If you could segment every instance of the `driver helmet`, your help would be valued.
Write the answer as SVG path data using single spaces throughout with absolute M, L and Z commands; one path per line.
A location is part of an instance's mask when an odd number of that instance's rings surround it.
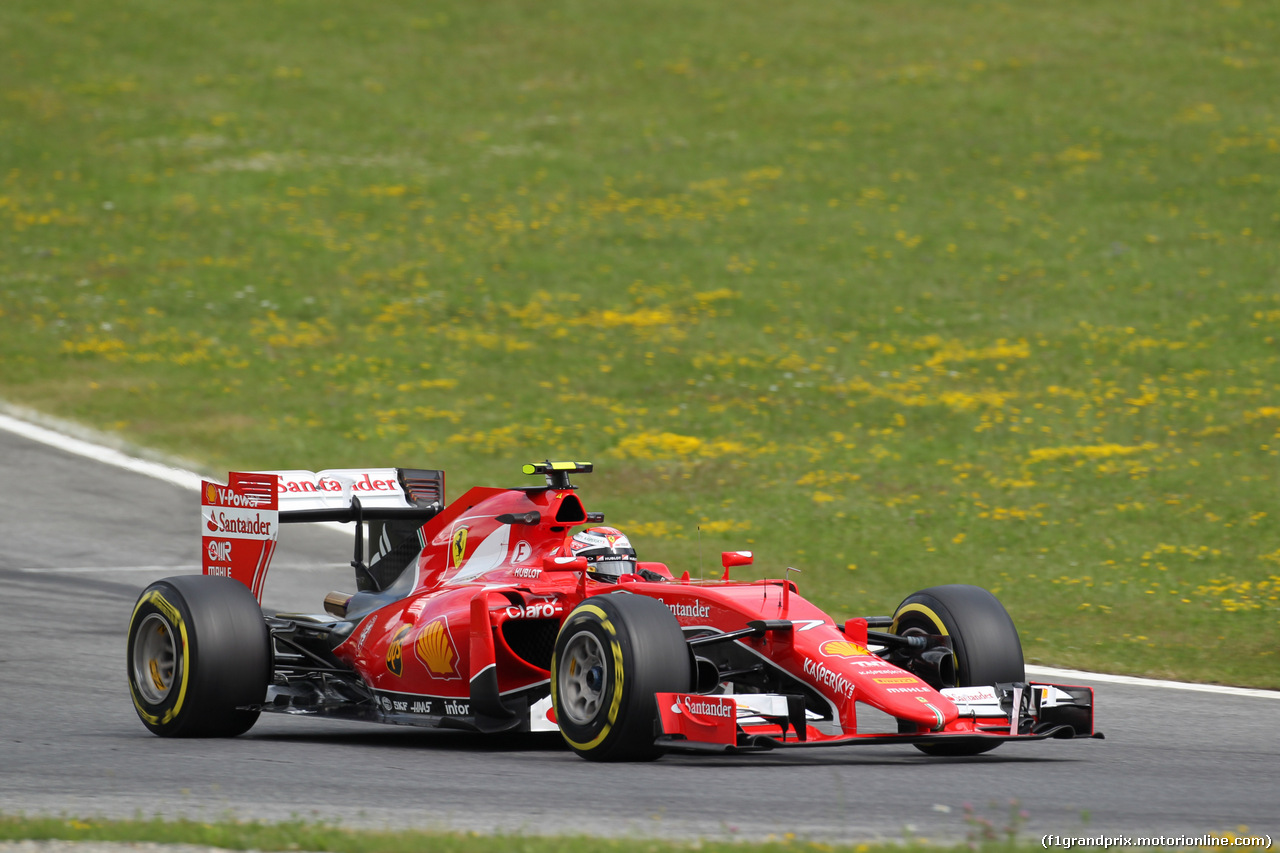
M 636 553 L 626 535 L 612 527 L 597 526 L 585 529 L 575 534 L 570 543 L 571 556 L 587 558 L 589 576 L 598 580 L 616 582 L 623 575 L 636 573 Z

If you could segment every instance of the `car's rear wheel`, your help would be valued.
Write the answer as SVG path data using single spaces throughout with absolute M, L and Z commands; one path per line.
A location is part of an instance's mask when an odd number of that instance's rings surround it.
M 127 666 L 130 690 L 137 713 L 146 727 L 157 735 L 173 737 L 230 737 L 244 733 L 256 722 L 260 712 L 243 708 L 262 703 L 273 670 L 270 637 L 260 606 L 248 588 L 234 579 L 194 575 L 172 577 L 153 583 L 142 592 L 131 617 L 128 631 Z
M 552 698 L 558 725 L 571 748 L 585 759 L 603 761 L 639 761 L 656 759 L 661 753 L 654 745 L 658 715 L 654 693 L 688 691 L 692 685 L 692 661 L 678 622 L 661 602 L 633 594 L 611 594 L 589 598 L 573 610 L 562 625 L 555 646 L 551 675 Z
M 890 631 L 900 635 L 925 634 L 950 636 L 952 644 L 957 687 L 986 686 L 1002 683 L 1025 681 L 1025 666 L 1018 633 L 1010 616 L 996 597 L 986 589 L 971 585 L 954 584 L 931 587 L 909 595 L 897 608 Z M 1000 742 L 960 742 L 915 743 L 922 752 L 937 756 L 974 755 L 994 749 Z M 934 684 L 935 688 L 954 685 Z

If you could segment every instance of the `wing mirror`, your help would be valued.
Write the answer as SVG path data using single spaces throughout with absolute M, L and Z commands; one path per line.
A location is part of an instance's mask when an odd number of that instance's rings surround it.
M 584 557 L 562 556 L 546 556 L 542 562 L 542 571 L 547 572 L 585 572 L 588 568 L 588 560 Z
M 723 580 L 729 580 L 729 568 L 736 566 L 752 565 L 753 561 L 753 552 L 749 551 L 729 551 L 727 552 L 722 552 L 722 565 L 725 570 L 722 576 Z

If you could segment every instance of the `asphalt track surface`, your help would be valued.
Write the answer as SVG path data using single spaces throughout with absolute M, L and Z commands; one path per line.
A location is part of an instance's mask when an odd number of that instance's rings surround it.
M 231 740 L 169 740 L 150 736 L 133 713 L 125 678 L 125 627 L 138 592 L 153 579 L 198 570 L 199 508 L 197 491 L 104 465 L 0 430 L 0 595 L 0 812 L 90 817 L 317 818 L 357 826 L 691 838 L 756 838 L 793 832 L 800 839 L 865 841 L 915 837 L 961 842 L 974 830 L 965 820 L 966 804 L 999 827 L 1007 825 L 1011 801 L 1027 814 L 1022 837 L 1196 835 L 1217 831 L 1280 834 L 1280 702 L 1275 697 L 1200 693 L 1149 686 L 1096 683 L 1097 721 L 1107 740 L 1008 745 L 970 759 L 931 759 L 906 746 L 799 750 L 733 757 L 670 756 L 645 765 L 595 765 L 576 758 L 553 734 L 488 738 L 453 733 L 265 715 L 247 735 Z M 288 527 L 266 586 L 266 606 L 315 613 L 328 589 L 351 589 L 348 536 L 325 528 Z

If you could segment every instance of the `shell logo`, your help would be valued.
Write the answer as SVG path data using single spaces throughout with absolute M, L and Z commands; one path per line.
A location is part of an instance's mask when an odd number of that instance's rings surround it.
M 827 656 L 840 657 L 844 658 L 869 655 L 871 653 L 863 646 L 849 641 L 834 640 L 823 643 L 820 647 L 821 653 Z
M 209 504 L 217 504 L 217 492 L 215 487 L 212 483 L 208 483 L 206 490 L 206 502 Z
M 446 617 L 439 617 L 431 622 L 420 632 L 415 644 L 415 651 L 419 659 L 435 678 L 451 679 L 459 677 L 455 664 L 458 656 L 448 629 Z

